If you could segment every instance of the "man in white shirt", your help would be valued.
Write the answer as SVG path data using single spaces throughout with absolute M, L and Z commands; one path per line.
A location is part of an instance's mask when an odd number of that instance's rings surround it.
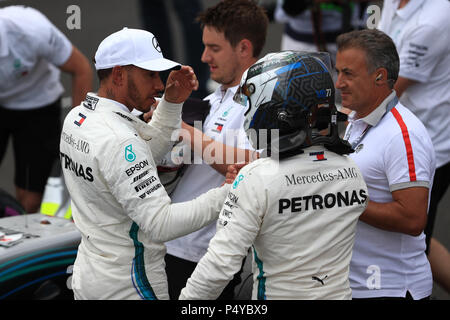
M 425 128 L 418 118 L 398 101 L 393 86 L 398 77 L 399 59 L 394 43 L 386 34 L 377 30 L 363 30 L 340 35 L 337 40 L 338 49 L 336 67 L 338 74 L 336 88 L 341 91 L 342 105 L 353 111 L 350 115 L 345 137 L 356 150 L 351 156 L 360 168 L 368 187 L 370 201 L 358 224 L 350 269 L 350 280 L 353 298 L 402 298 L 423 299 L 430 296 L 432 289 L 432 279 L 431 270 L 425 252 L 425 236 L 423 232 L 426 223 L 429 194 L 432 186 L 435 167 L 435 158 L 431 140 Z
M 203 30 L 203 41 L 205 48 L 201 60 L 209 65 L 212 79 L 220 84 L 214 93 L 205 98 L 211 103 L 211 108 L 202 128 L 203 133 L 214 140 L 204 142 L 205 147 L 200 146 L 200 155 L 208 143 L 218 141 L 230 147 L 219 160 L 212 163 L 205 158 L 203 164 L 201 157 L 195 158 L 193 164 L 188 167 L 171 196 L 173 202 L 178 202 L 190 200 L 207 191 L 222 184 L 227 167 L 225 159 L 230 159 L 234 163 L 239 150 L 252 149 L 242 129 L 244 118 L 244 107 L 232 100 L 244 71 L 257 61 L 265 42 L 268 20 L 263 10 L 252 1 L 246 0 L 226 0 L 204 11 L 199 17 Z M 206 252 L 210 240 L 215 233 L 215 221 L 208 226 L 194 233 L 167 243 L 166 268 L 171 299 L 177 299 L 181 290 L 200 259 Z M 221 298 L 232 299 L 235 285 L 233 281 L 225 290 Z M 184 126 L 193 134 L 200 131 L 196 128 Z M 236 275 L 236 283 L 240 281 Z
M 11 6 L 0 9 L 0 117 L 2 121 L 0 132 L 0 162 L 5 153 L 9 138 L 11 135 L 14 149 L 16 197 L 27 212 L 32 213 L 38 212 L 46 183 L 53 165 L 58 157 L 58 147 L 61 128 L 61 111 L 60 98 L 64 90 L 59 78 L 61 70 L 70 74 L 72 78 L 72 105 L 77 105 L 83 100 L 87 92 L 92 89 L 92 71 L 88 60 L 42 13 L 30 7 L 18 6 Z
M 392 38 L 397 48 L 400 58 L 400 68 L 399 77 L 394 87 L 401 102 L 413 112 L 425 125 L 433 142 L 436 155 L 436 171 L 431 194 L 427 223 L 425 230 L 428 256 L 433 270 L 442 260 L 442 255 L 430 255 L 432 246 L 441 247 L 445 250 L 435 239 L 431 240 L 438 205 L 448 188 L 450 181 L 450 41 L 450 2 L 446 0 L 427 1 L 423 0 L 386 0 L 384 4 L 380 22 L 378 28 Z M 436 279 L 446 279 L 446 287 L 450 289 L 450 270 L 446 276 L 432 272 Z M 448 264 L 441 269 L 450 269 Z

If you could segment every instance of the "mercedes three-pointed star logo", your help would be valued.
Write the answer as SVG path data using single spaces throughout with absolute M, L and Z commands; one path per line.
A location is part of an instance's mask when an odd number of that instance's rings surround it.
M 153 45 L 156 50 L 160 53 L 161 53 L 161 49 L 159 44 L 156 38 L 157 37 L 153 37 L 152 42 Z

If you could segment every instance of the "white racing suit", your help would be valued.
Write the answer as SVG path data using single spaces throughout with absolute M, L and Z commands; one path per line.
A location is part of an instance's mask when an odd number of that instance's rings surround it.
M 242 261 L 251 245 L 253 253 L 253 286 L 252 299 L 351 299 L 351 291 L 349 283 L 349 267 L 355 235 L 356 224 L 360 215 L 365 209 L 368 203 L 367 188 L 360 171 L 352 160 L 346 156 L 340 156 L 321 147 L 315 146 L 304 149 L 305 153 L 294 156 L 278 162 L 269 158 L 257 160 L 241 169 L 230 190 L 219 217 L 216 234 L 211 241 L 206 255 L 202 258 L 181 293 L 180 299 L 215 299 L 233 276 L 240 269 Z
M 60 146 L 60 157 L 66 184 L 71 196 L 74 222 L 81 233 L 82 238 L 73 270 L 72 285 L 76 299 L 168 299 L 168 292 L 164 261 L 165 249 L 164 242 L 197 230 L 216 219 L 228 191 L 228 187 L 216 188 L 190 202 L 172 204 L 158 177 L 155 164 L 168 152 L 173 144 L 171 138 L 173 130 L 179 128 L 181 123 L 181 104 L 172 104 L 162 99 L 149 125 L 123 109 L 114 101 L 98 97 L 90 93 L 82 104 L 70 111 L 64 122 Z

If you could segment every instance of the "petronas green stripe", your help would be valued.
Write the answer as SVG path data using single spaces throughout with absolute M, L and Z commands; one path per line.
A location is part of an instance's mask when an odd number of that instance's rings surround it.
M 71 249 L 72 250 L 75 248 L 73 247 L 65 247 L 63 248 L 55 248 L 38 251 L 27 255 L 21 256 L 19 257 L 4 263 L 0 265 L 0 270 L 5 267 L 16 262 L 23 260 L 25 260 L 31 257 L 41 255 L 45 253 L 52 252 L 58 252 L 67 250 Z
M 66 266 L 73 264 L 75 260 L 75 258 L 70 258 L 68 259 L 60 260 L 43 264 L 38 265 L 23 269 L 21 269 L 6 276 L 0 278 L 0 283 L 25 274 L 39 270 L 53 267 L 61 265 L 68 265 Z

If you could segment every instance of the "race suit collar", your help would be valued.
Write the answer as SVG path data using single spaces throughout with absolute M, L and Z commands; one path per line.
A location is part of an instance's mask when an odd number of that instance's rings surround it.
M 129 109 L 123 104 L 114 100 L 108 98 L 102 97 L 100 98 L 106 100 L 109 102 L 116 104 L 118 106 L 124 111 L 128 113 L 130 113 Z
M 109 113 L 116 117 L 120 120 L 125 122 L 131 125 L 137 132 L 141 138 L 147 141 L 151 139 L 151 129 L 149 125 L 131 113 L 128 108 L 124 105 L 118 102 L 108 98 L 100 97 L 94 93 L 88 93 L 86 100 L 96 100 L 100 102 L 101 108 L 101 112 Z

